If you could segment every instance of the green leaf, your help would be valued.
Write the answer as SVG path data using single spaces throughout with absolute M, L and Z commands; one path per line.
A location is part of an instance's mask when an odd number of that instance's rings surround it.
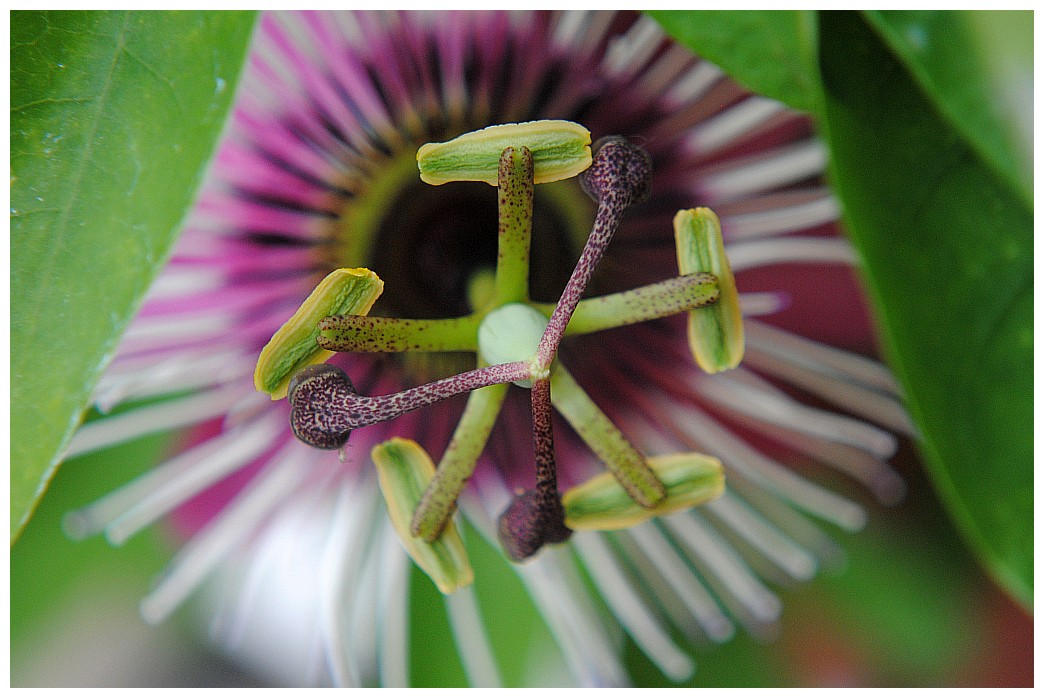
M 923 435 L 922 445 L 933 479 L 951 513 L 992 573 L 1027 605 L 1032 599 L 1033 426 L 1032 415 L 1033 326 L 1032 214 L 1025 199 L 982 156 L 945 115 L 860 14 L 830 11 L 820 16 L 820 56 L 823 75 L 825 136 L 832 152 L 832 180 L 842 200 L 850 233 L 864 260 L 867 280 L 877 307 L 892 362 L 907 391 L 909 407 Z
M 816 38 L 815 13 L 810 11 L 651 11 L 650 15 L 660 23 L 666 31 L 683 44 L 725 70 L 733 78 L 754 92 L 779 100 L 797 109 L 814 113 L 818 111 L 818 71 L 815 64 Z
M 60 461 L 62 451 L 78 425 L 96 380 L 150 283 L 166 259 L 224 121 L 252 29 L 252 12 L 20 12 L 11 16 L 11 374 L 12 378 L 11 521 L 13 536 L 24 525 Z
M 895 54 L 904 61 L 911 76 L 981 157 L 1020 190 L 1027 202 L 1032 202 L 1032 93 L 1033 47 L 1032 12 L 991 11 L 875 11 L 866 13 L 867 18 Z

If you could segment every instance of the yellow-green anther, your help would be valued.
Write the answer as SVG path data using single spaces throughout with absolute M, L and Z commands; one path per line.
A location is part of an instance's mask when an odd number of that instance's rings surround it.
M 416 507 L 435 472 L 435 467 L 425 451 L 413 440 L 393 438 L 374 447 L 370 454 L 377 470 L 379 482 L 392 523 L 406 551 L 414 561 L 432 580 L 443 594 L 450 594 L 473 583 L 474 575 L 463 542 L 455 525 L 450 520 L 435 541 L 429 542 L 416 537 L 410 532 L 410 524 Z
M 457 501 L 473 472 L 478 459 L 487 442 L 507 392 L 507 384 L 499 384 L 478 389 L 471 393 L 454 433 L 414 514 L 411 525 L 411 533 L 425 540 L 433 541 L 440 535 L 456 509 Z
M 738 293 L 724 246 L 719 218 L 707 207 L 679 211 L 673 219 L 679 269 L 682 274 L 707 272 L 717 276 L 720 296 L 714 305 L 690 311 L 688 327 L 689 343 L 698 365 L 710 374 L 737 367 L 742 359 L 744 350 L 744 333 Z
M 342 268 L 334 271 L 324 278 L 287 322 L 274 334 L 259 356 L 254 375 L 255 389 L 267 393 L 275 400 L 285 397 L 290 379 L 297 371 L 309 365 L 324 363 L 334 354 L 319 347 L 316 341 L 319 320 L 331 315 L 366 315 L 383 291 L 383 281 L 372 271 L 362 268 Z
M 533 122 L 498 125 L 467 133 L 447 142 L 426 144 L 417 151 L 417 160 L 422 181 L 435 185 L 458 181 L 480 181 L 497 186 L 500 156 L 507 147 L 527 147 L 533 155 L 534 181 L 538 184 L 572 178 L 588 168 L 592 161 L 590 132 L 579 124 L 561 120 L 542 120 Z
M 564 367 L 558 366 L 551 375 L 551 396 L 553 405 L 564 417 L 609 470 L 626 491 L 629 497 L 642 507 L 651 508 L 662 502 L 668 494 L 666 489 L 646 460 L 598 407 Z
M 566 329 L 566 335 L 586 334 L 665 317 L 715 303 L 719 296 L 717 278 L 711 274 L 697 273 L 677 277 L 626 291 L 582 300 L 572 316 Z M 537 304 L 536 308 L 549 316 L 553 310 L 555 304 Z
M 723 467 L 718 459 L 698 453 L 683 453 L 649 458 L 649 464 L 667 489 L 667 497 L 653 508 L 644 508 L 637 505 L 611 473 L 603 473 L 564 493 L 562 500 L 566 525 L 573 530 L 616 530 L 631 527 L 651 518 L 690 508 L 710 501 L 723 494 L 725 481 Z

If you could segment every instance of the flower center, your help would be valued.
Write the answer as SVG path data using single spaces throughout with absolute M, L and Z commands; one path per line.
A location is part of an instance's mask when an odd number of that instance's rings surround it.
M 262 352 L 254 379 L 258 388 L 276 397 L 286 375 L 291 427 L 299 439 L 319 449 L 342 448 L 354 429 L 383 422 L 462 393 L 470 393 L 465 410 L 437 468 L 417 448 L 407 457 L 398 446 L 386 460 L 397 473 L 402 465 L 416 476 L 407 481 L 381 476 L 382 488 L 399 534 L 420 551 L 413 558 L 449 589 L 455 585 L 443 577 L 438 550 L 460 495 L 487 440 L 510 383 L 530 389 L 536 487 L 519 491 L 499 520 L 498 536 L 511 559 L 524 560 L 549 543 L 563 543 L 571 534 L 559 489 L 552 423 L 554 405 L 605 464 L 629 499 L 650 512 L 671 504 L 673 495 L 656 471 L 589 398 L 563 367 L 551 370 L 566 331 L 586 333 L 683 312 L 698 313 L 722 299 L 721 312 L 706 318 L 714 357 L 732 355 L 722 349 L 734 330 L 727 321 L 738 312 L 730 280 L 707 273 L 708 269 L 731 276 L 716 254 L 721 236 L 716 217 L 706 209 L 680 213 L 675 222 L 681 276 L 631 290 L 582 300 L 626 208 L 647 198 L 652 162 L 646 151 L 618 136 L 601 140 L 591 149 L 589 131 L 569 122 L 546 121 L 494 127 L 421 148 L 417 158 L 424 183 L 453 187 L 435 196 L 407 185 L 396 197 L 370 239 L 371 266 L 389 265 L 383 280 L 371 270 L 341 269 L 329 275 Z M 555 304 L 540 303 L 531 269 L 549 265 L 532 255 L 535 186 L 578 175 L 584 192 L 598 203 L 592 227 Z M 479 367 L 389 395 L 369 396 L 357 393 L 343 369 L 323 363 L 334 352 L 474 352 Z M 391 313 L 410 311 L 414 317 L 366 316 L 383 290 L 397 284 L 410 290 L 385 301 Z M 556 251 L 569 242 L 568 226 L 547 242 Z M 497 224 L 495 255 L 484 242 Z M 486 186 L 461 185 L 465 182 L 496 183 L 495 198 Z M 459 307 L 455 300 L 471 298 L 476 308 Z M 709 340 L 690 332 L 690 340 L 698 344 Z M 471 579 L 460 567 L 454 579 Z M 491 208 L 488 224 L 482 215 Z
M 500 307 L 488 314 L 481 323 L 478 334 L 479 351 L 483 359 L 490 364 L 530 361 L 535 355 L 548 323 L 547 318 L 531 306 L 521 303 L 511 303 Z M 530 380 L 516 382 L 519 386 L 529 388 L 533 384 Z
M 390 317 L 439 318 L 464 315 L 474 310 L 469 303 L 469 288 L 476 278 L 495 269 L 497 261 L 498 206 L 489 186 L 478 182 L 455 182 L 432 188 L 417 177 L 416 159 L 412 151 L 375 172 L 366 189 L 346 207 L 337 223 L 332 267 L 357 266 L 370 268 L 387 284 L 372 314 Z M 532 225 L 530 288 L 533 299 L 548 302 L 559 297 L 588 233 L 593 208 L 574 180 L 542 186 L 536 193 Z

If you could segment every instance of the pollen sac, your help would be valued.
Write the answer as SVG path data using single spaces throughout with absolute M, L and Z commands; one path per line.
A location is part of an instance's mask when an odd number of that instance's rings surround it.
M 435 466 L 423 448 L 412 440 L 393 438 L 374 447 L 370 455 L 377 469 L 380 486 L 391 521 L 407 553 L 422 570 L 428 575 L 443 594 L 449 595 L 473 582 L 474 576 L 463 542 L 454 523 L 450 520 L 436 541 L 428 542 L 411 534 L 410 527 L 414 512 L 435 472 Z
M 679 270 L 682 275 L 708 271 L 718 278 L 719 298 L 715 304 L 689 311 L 688 334 L 690 346 L 698 365 L 708 373 L 715 373 L 734 368 L 741 362 L 744 352 L 744 331 L 736 283 L 725 251 L 719 219 L 714 212 L 704 207 L 679 211 L 674 218 L 674 226 Z
M 478 181 L 497 186 L 500 156 L 507 147 L 527 148 L 532 152 L 534 167 L 534 182 L 538 184 L 571 178 L 588 168 L 592 161 L 590 132 L 579 124 L 562 120 L 542 120 L 533 122 L 498 125 L 467 133 L 447 142 L 426 144 L 418 150 L 417 157 L 421 180 L 434 186 L 456 181 Z
M 651 518 L 690 508 L 717 498 L 724 490 L 724 474 L 722 464 L 715 458 L 697 453 L 683 453 L 649 458 L 649 464 L 667 489 L 667 497 L 652 508 L 640 507 L 610 473 L 603 473 L 564 493 L 562 501 L 565 512 L 565 524 L 572 530 L 614 530 L 632 527 Z
M 335 354 L 319 347 L 316 341 L 319 331 L 316 326 L 322 318 L 332 315 L 366 315 L 383 291 L 383 281 L 371 270 L 360 268 L 342 268 L 334 271 L 324 278 L 287 322 L 274 334 L 259 356 L 254 375 L 255 388 L 270 395 L 273 401 L 286 397 L 290 377 L 306 366 L 323 363 Z

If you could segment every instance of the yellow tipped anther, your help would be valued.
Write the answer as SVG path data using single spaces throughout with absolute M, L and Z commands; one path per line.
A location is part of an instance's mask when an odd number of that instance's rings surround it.
M 710 374 L 734 368 L 742 361 L 744 350 L 744 333 L 738 293 L 730 265 L 726 256 L 719 218 L 707 207 L 679 211 L 673 219 L 679 269 L 681 274 L 710 273 L 718 278 L 719 298 L 715 304 L 689 311 L 688 335 L 690 346 L 698 365 Z
M 661 516 L 711 501 L 721 495 L 724 490 L 724 474 L 722 464 L 715 458 L 697 453 L 684 453 L 649 458 L 647 462 L 665 486 L 668 496 L 652 508 L 641 507 L 634 501 L 611 473 L 603 473 L 564 493 L 562 498 L 566 526 L 575 530 L 616 530 L 631 527 L 657 516 Z
M 561 120 L 543 120 L 531 122 L 498 125 L 467 133 L 447 142 L 425 144 L 416 152 L 421 180 L 434 186 L 456 181 L 478 181 L 497 186 L 500 157 L 507 147 L 528 148 L 533 156 L 534 182 L 538 184 L 556 181 L 573 177 L 590 167 L 592 161 L 590 132 L 579 124 Z
M 317 325 L 322 318 L 332 315 L 366 315 L 383 291 L 383 281 L 372 271 L 362 268 L 342 268 L 334 271 L 324 278 L 287 322 L 274 334 L 259 356 L 254 375 L 255 388 L 270 395 L 274 401 L 286 397 L 289 379 L 303 367 L 326 362 L 334 353 L 320 348 L 316 343 Z
M 370 454 L 377 470 L 381 490 L 393 525 L 407 553 L 432 580 L 443 594 L 450 594 L 473 583 L 474 575 L 463 542 L 454 523 L 449 521 L 438 537 L 431 543 L 413 535 L 410 529 L 415 510 L 435 472 L 435 466 L 423 448 L 412 440 L 393 438 L 374 447 Z

